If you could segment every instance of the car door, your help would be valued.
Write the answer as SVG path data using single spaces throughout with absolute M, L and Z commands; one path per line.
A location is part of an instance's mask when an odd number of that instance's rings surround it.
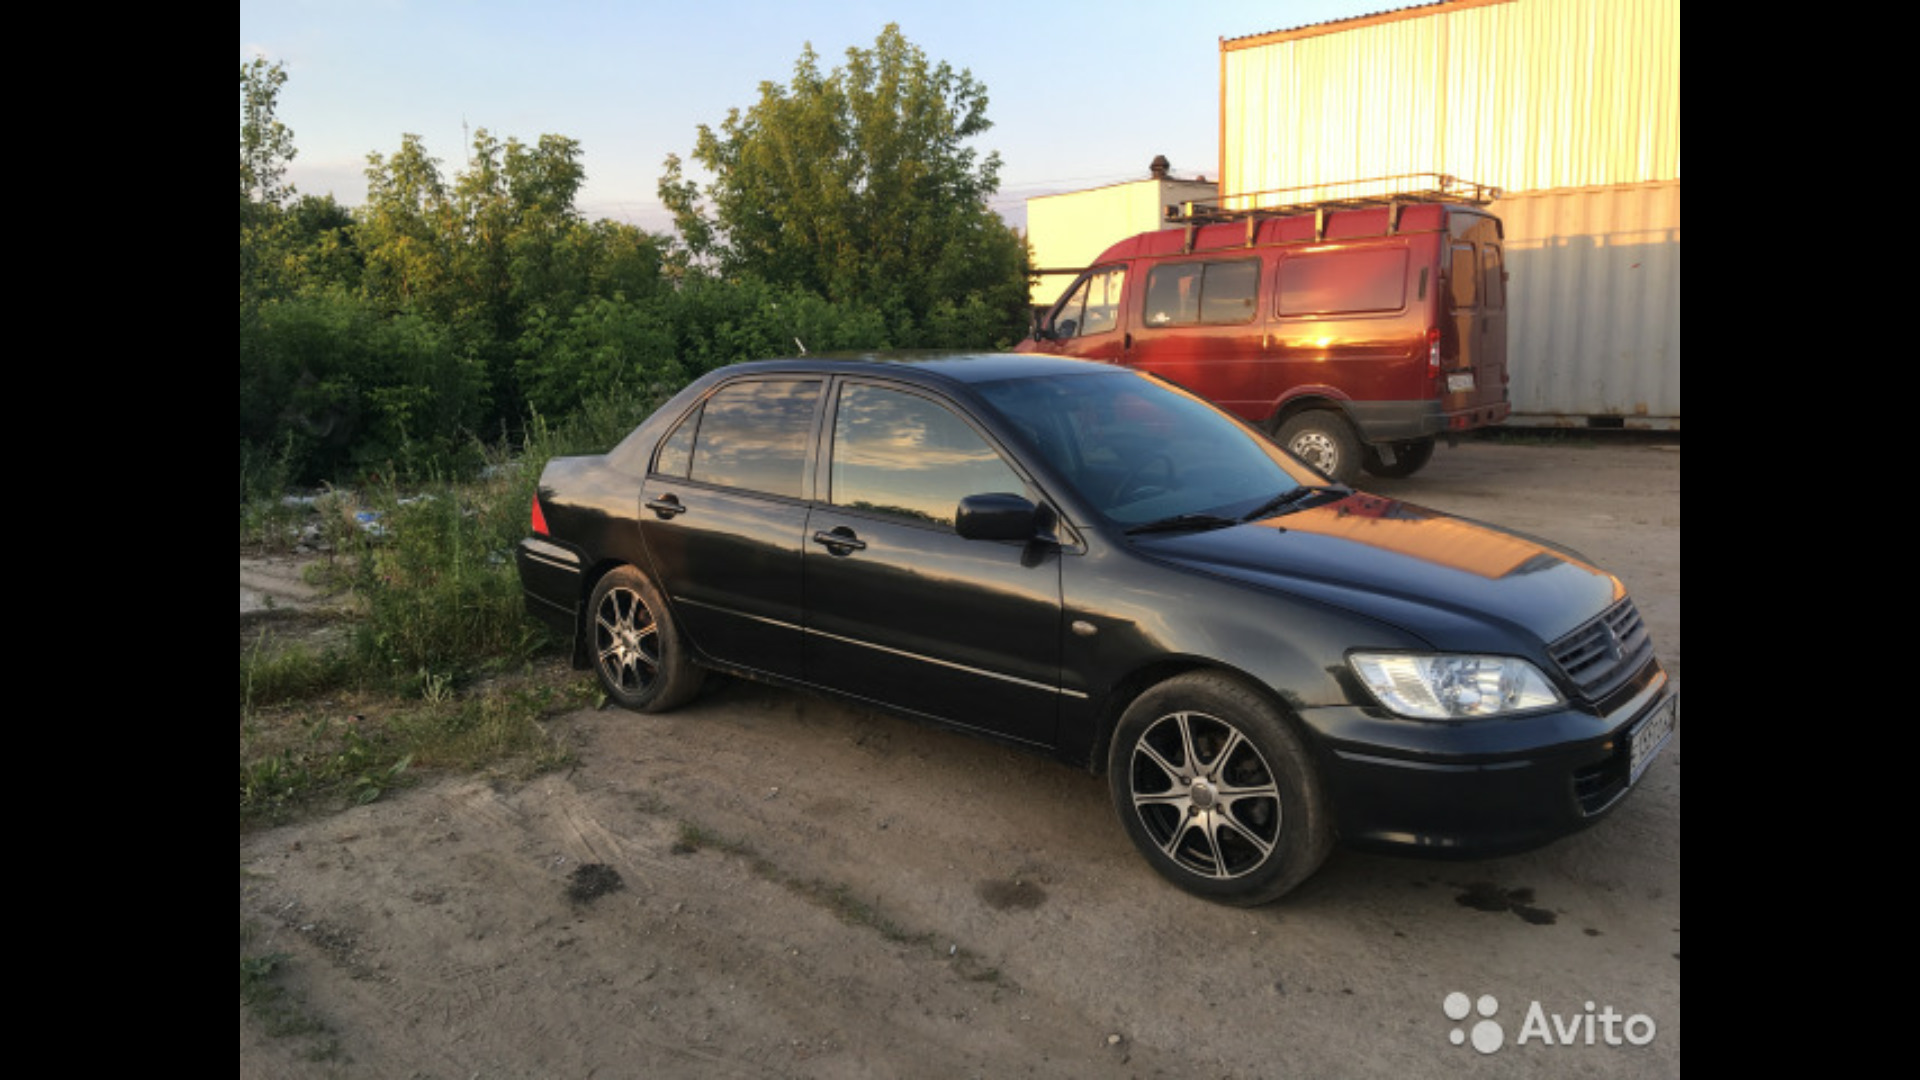
M 810 515 L 803 561 L 806 604 L 805 663 L 807 680 L 889 706 L 1040 745 L 1054 742 L 1060 682 L 1060 553 L 1053 545 L 964 539 L 954 531 L 954 511 L 963 496 L 990 493 L 1038 494 L 951 402 L 895 384 L 847 378 L 837 384 L 822 453 L 821 494 Z
M 1264 420 L 1271 408 L 1272 395 L 1266 392 L 1266 365 L 1263 353 L 1263 329 L 1258 304 L 1262 259 L 1257 256 L 1220 260 L 1160 261 L 1147 270 L 1140 303 L 1128 307 L 1138 318 L 1138 328 L 1124 357 L 1125 364 L 1163 376 L 1250 420 Z
M 817 377 L 748 378 L 722 385 L 687 415 L 662 443 L 642 490 L 641 529 L 655 577 L 698 650 L 715 659 L 787 677 L 801 678 L 802 573 L 801 552 L 812 480 L 808 464 L 825 380 Z
M 1072 285 L 1048 316 L 1045 326 L 1046 336 L 1038 345 L 1040 351 L 1112 363 L 1121 361 L 1131 340 L 1123 305 L 1127 275 L 1126 263 L 1091 269 Z

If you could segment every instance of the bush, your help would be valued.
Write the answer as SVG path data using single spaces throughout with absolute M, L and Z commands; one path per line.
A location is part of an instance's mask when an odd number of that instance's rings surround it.
M 487 374 L 470 349 L 457 345 L 454 330 L 409 313 L 389 316 L 350 296 L 334 293 L 264 302 L 242 310 L 240 341 L 240 432 L 244 464 L 274 460 L 285 477 L 300 485 L 350 478 L 390 464 L 415 475 L 471 464 L 474 432 L 484 414 Z

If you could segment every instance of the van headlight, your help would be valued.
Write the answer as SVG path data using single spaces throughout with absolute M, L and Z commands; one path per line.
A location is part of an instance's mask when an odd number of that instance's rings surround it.
M 1434 720 L 1474 719 L 1559 705 L 1565 701 L 1536 666 L 1521 658 L 1497 656 L 1430 654 L 1355 653 L 1348 656 L 1349 664 L 1383 706 L 1402 716 Z

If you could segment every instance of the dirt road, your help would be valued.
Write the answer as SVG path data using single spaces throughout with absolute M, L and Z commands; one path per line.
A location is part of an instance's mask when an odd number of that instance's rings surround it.
M 686 709 L 660 718 L 586 709 L 555 721 L 578 751 L 578 768 L 515 787 L 460 777 L 427 783 L 361 809 L 241 837 L 241 923 L 254 929 L 250 952 L 285 954 L 280 981 L 324 1032 L 272 1036 L 243 1008 L 239 1048 L 242 1077 L 1036 1077 L 1664 1076 L 1680 1072 L 1680 740 L 1675 739 L 1622 808 L 1595 828 L 1528 856 L 1465 864 L 1337 853 L 1314 879 L 1280 903 L 1250 911 L 1213 906 L 1164 884 L 1132 850 L 1109 808 L 1102 779 L 1014 751 L 789 692 L 730 682 Z M 1625 578 L 1675 679 L 1680 671 L 1679 450 L 1638 443 L 1597 447 L 1444 446 L 1421 476 L 1364 487 L 1568 543 Z

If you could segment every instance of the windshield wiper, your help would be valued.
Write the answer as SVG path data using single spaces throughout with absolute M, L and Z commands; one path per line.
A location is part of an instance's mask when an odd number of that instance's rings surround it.
M 1344 486 L 1309 485 L 1299 485 L 1270 499 L 1239 519 L 1243 522 L 1255 520 L 1272 514 L 1310 495 L 1317 494 L 1335 494 L 1344 496 L 1352 493 L 1352 489 Z
M 1194 529 L 1207 529 L 1231 526 L 1241 524 L 1241 519 L 1206 513 L 1184 513 L 1128 527 L 1123 531 L 1127 535 Z

